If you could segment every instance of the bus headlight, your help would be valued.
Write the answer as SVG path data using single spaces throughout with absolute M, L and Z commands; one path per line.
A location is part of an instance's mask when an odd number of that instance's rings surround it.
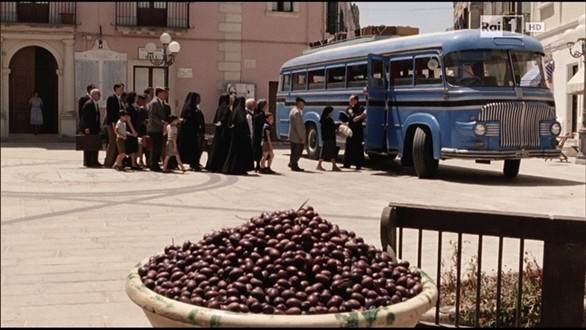
M 486 127 L 485 125 L 481 123 L 477 123 L 476 125 L 475 123 L 473 130 L 475 135 L 480 136 L 482 136 L 486 134 Z
M 561 132 L 561 126 L 559 122 L 554 122 L 550 127 L 550 131 L 554 136 L 558 136 Z

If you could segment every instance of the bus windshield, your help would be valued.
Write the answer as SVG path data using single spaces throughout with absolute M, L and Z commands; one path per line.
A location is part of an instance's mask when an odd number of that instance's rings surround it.
M 542 64 L 542 54 L 536 53 L 501 50 L 471 50 L 467 51 L 460 51 L 447 54 L 444 58 L 444 65 L 446 69 L 447 82 L 451 85 L 456 86 L 497 87 L 511 87 L 515 86 L 532 87 L 545 87 L 544 83 L 541 62 Z M 509 53 L 511 57 L 509 61 Z

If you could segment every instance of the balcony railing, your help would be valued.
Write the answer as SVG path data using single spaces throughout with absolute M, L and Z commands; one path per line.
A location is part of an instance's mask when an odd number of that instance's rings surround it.
M 116 2 L 116 25 L 124 27 L 160 27 L 185 29 L 189 28 L 189 2 Z
M 29 23 L 52 24 L 76 25 L 76 2 L 36 2 L 20 1 L 18 2 L 2 2 L 0 5 L 0 22 L 5 23 Z

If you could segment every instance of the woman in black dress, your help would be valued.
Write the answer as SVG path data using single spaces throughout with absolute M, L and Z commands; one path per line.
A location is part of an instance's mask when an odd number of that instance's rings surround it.
M 245 102 L 245 97 L 238 97 L 234 104 L 233 110 L 228 123 L 228 128 L 230 131 L 230 145 L 227 158 L 222 170 L 223 174 L 247 175 L 247 172 L 254 169 L 254 165 L 252 149 L 252 139 L 246 117 Z
M 179 155 L 182 161 L 190 166 L 190 170 L 195 171 L 199 171 L 200 169 L 198 156 L 200 148 L 197 137 L 201 125 L 199 116 L 197 114 L 197 106 L 200 101 L 200 95 L 195 92 L 189 92 L 186 97 L 180 117 L 182 120 L 177 139 Z
M 138 133 L 137 129 L 140 125 L 141 118 L 139 113 L 137 101 L 137 93 L 133 91 L 128 93 L 126 98 L 127 104 L 126 110 L 130 118 L 130 124 L 127 129 L 129 131 L 133 131 Z M 130 159 L 131 169 L 136 170 L 141 170 L 142 168 L 138 167 L 137 163 L 138 151 L 139 148 L 138 143 L 138 137 L 128 134 L 125 145 L 126 153 L 130 155 Z
M 231 113 L 231 106 L 235 99 L 235 95 L 224 94 L 219 97 L 218 107 L 214 117 L 213 123 L 215 127 L 215 131 L 212 144 L 211 149 L 208 153 L 208 159 L 206 165 L 206 169 L 211 172 L 221 172 L 227 156 L 229 146 L 228 123 Z
M 253 121 L 253 138 L 252 147 L 255 164 L 255 172 L 258 172 L 260 169 L 260 162 L 262 158 L 263 151 L 262 150 L 263 127 L 266 121 L 266 112 L 268 108 L 268 103 L 266 99 L 262 99 L 258 101 L 258 102 L 254 112 Z
M 336 164 L 337 153 L 336 138 L 336 131 L 340 124 L 341 123 L 335 123 L 332 117 L 334 109 L 333 107 L 328 105 L 323 110 L 320 119 L 322 141 L 322 145 L 320 157 L 316 169 L 323 171 L 326 170 L 322 167 L 322 163 L 323 159 L 332 161 L 332 171 L 342 171 Z
M 352 131 L 352 136 L 347 138 L 345 147 L 343 165 L 344 168 L 348 168 L 352 165 L 356 165 L 356 170 L 360 170 L 365 161 L 363 144 L 362 146 L 364 137 L 363 122 L 366 115 L 365 108 L 358 104 L 359 100 L 358 95 L 351 95 L 349 101 L 350 106 L 346 109 L 346 114 L 348 118 L 348 126 Z

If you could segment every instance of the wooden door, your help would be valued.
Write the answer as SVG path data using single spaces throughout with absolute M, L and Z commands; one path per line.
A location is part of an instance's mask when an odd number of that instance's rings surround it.
M 10 91 L 9 112 L 9 133 L 33 133 L 33 129 L 30 123 L 30 107 L 28 102 L 35 90 L 35 46 L 30 46 L 20 50 L 12 57 L 10 65 L 10 71 L 9 87 Z
M 57 67 L 56 61 L 51 53 L 42 47 L 35 47 L 35 89 L 39 94 L 43 101 L 43 125 L 41 129 L 41 133 L 50 134 L 58 134 L 58 77 L 56 73 Z

